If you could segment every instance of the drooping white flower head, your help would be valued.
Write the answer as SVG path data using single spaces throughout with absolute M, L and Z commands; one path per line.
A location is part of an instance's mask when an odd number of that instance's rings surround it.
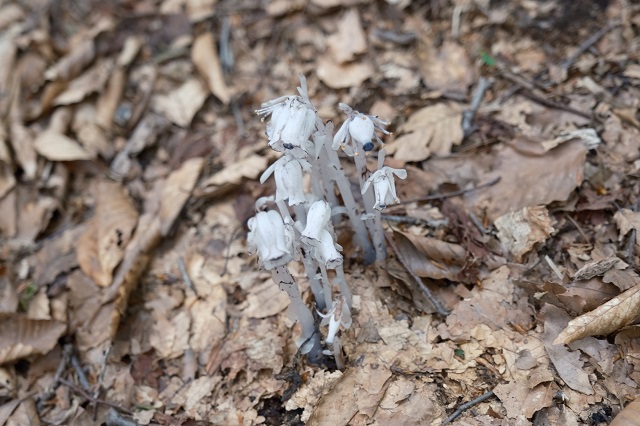
M 352 323 L 352 319 L 349 307 L 343 296 L 340 296 L 332 302 L 332 307 L 327 314 L 318 313 L 323 319 L 320 325 L 329 325 L 329 329 L 327 334 L 326 343 L 329 344 L 333 343 L 335 337 L 341 325 L 348 329 Z
M 290 227 L 286 226 L 281 216 L 277 211 L 272 210 L 265 212 L 258 212 L 255 217 L 249 218 L 248 225 L 250 231 L 247 238 L 248 243 L 252 250 L 257 252 L 262 265 L 266 270 L 271 270 L 277 267 L 285 265 L 293 259 L 293 249 L 292 244 L 293 238 Z
M 297 88 L 301 96 L 285 96 L 262 104 L 262 108 L 255 112 L 264 119 L 271 114 L 271 119 L 267 126 L 266 133 L 269 139 L 269 146 L 279 152 L 287 152 L 299 158 L 303 158 L 309 155 L 316 155 L 316 149 L 314 143 L 310 139 L 316 129 L 316 125 L 319 120 L 317 112 L 308 98 L 305 77 L 300 75 L 301 86 Z
M 331 217 L 331 208 L 327 202 L 323 200 L 318 200 L 311 205 L 307 214 L 307 223 L 305 228 L 301 234 L 301 241 L 311 247 L 315 247 L 320 243 L 321 237 L 321 232 L 326 229 L 327 226 Z
M 364 194 L 372 184 L 376 201 L 374 207 L 376 210 L 382 210 L 388 205 L 398 203 L 399 201 L 396 194 L 394 174 L 401 179 L 404 179 L 408 176 L 406 170 L 402 169 L 396 169 L 384 166 L 372 174 L 365 182 L 362 188 L 362 194 Z
M 312 256 L 320 263 L 324 265 L 328 269 L 334 269 L 343 263 L 343 257 L 338 250 L 342 250 L 341 246 L 334 242 L 332 234 L 326 229 L 322 229 L 319 234 L 319 241 L 312 251 Z
M 287 201 L 289 206 L 293 206 L 304 203 L 307 201 L 303 186 L 303 171 L 310 172 L 312 167 L 307 161 L 286 153 L 269 167 L 261 176 L 260 181 L 262 184 L 268 179 L 271 174 L 275 174 L 276 186 L 276 201 Z
M 391 134 L 383 128 L 389 124 L 381 120 L 374 116 L 366 115 L 354 110 L 346 104 L 340 103 L 338 107 L 346 113 L 348 117 L 334 137 L 332 148 L 336 150 L 340 147 L 350 156 L 354 155 L 354 149 L 348 146 L 349 142 L 352 141 L 362 146 L 364 151 L 371 151 L 374 147 L 373 139 L 382 145 L 382 141 L 375 132 L 376 129 L 386 134 Z

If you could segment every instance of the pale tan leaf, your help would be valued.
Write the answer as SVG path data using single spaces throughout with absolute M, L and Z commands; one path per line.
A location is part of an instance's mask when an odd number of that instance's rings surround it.
M 88 64 L 92 62 L 96 54 L 95 44 L 93 39 L 86 41 L 79 45 L 67 55 L 62 58 L 53 66 L 45 72 L 45 77 L 49 80 L 68 80 L 80 74 L 80 73 Z
M 0 328 L 0 364 L 2 364 L 35 354 L 44 354 L 50 351 L 56 345 L 58 340 L 66 330 L 66 324 L 50 320 L 34 320 L 18 314 L 11 314 L 9 315 L 0 315 L 0 321 L 3 325 Z
M 357 55 L 366 52 L 367 48 L 366 36 L 362 27 L 361 21 L 357 9 L 353 8 L 346 11 L 338 23 L 338 31 L 327 38 L 327 43 L 334 60 L 340 64 L 354 60 Z
M 362 63 L 338 64 L 334 62 L 332 58 L 326 56 L 320 58 L 318 61 L 317 76 L 329 87 L 335 89 L 346 88 L 358 86 L 373 75 L 374 71 L 372 67 L 367 63 Z
M 394 232 L 394 238 L 397 242 L 398 249 L 411 269 L 420 277 L 426 277 L 436 279 L 440 279 L 459 280 L 459 275 L 466 260 L 466 251 L 459 245 L 424 236 L 418 236 L 407 233 Z
M 0 95 L 0 116 L 4 116 L 9 108 L 9 105 L 12 98 L 11 94 L 16 88 L 11 86 L 14 80 L 13 75 L 15 71 L 15 63 L 17 48 L 14 38 L 11 34 L 7 33 L 3 34 L 0 33 L 0 58 L 3 58 L 0 62 Z
M 104 59 L 99 61 L 93 66 L 81 75 L 72 81 L 65 90 L 54 99 L 53 105 L 68 105 L 80 102 L 86 97 L 91 94 L 102 91 L 113 68 L 113 59 Z
M 623 240 L 627 233 L 634 229 L 637 231 L 640 229 L 640 212 L 636 212 L 632 210 L 628 209 L 620 209 L 614 214 L 614 219 L 620 232 L 619 237 L 619 241 Z
M 626 266 L 624 270 L 622 267 L 616 267 L 607 271 L 603 277 L 603 282 L 612 284 L 616 286 L 621 291 L 625 291 L 640 284 L 640 277 L 633 269 L 629 268 L 627 264 L 621 261 L 618 263 Z
M 640 397 L 631 402 L 609 423 L 609 426 L 634 426 L 638 425 L 638 419 L 640 419 Z
M 159 215 L 161 222 L 161 232 L 163 236 L 166 236 L 190 196 L 200 174 L 204 161 L 202 158 L 197 157 L 185 161 L 180 168 L 171 173 L 166 180 L 160 196 L 160 208 Z
M 0 199 L 6 195 L 10 191 L 15 187 L 16 181 L 12 167 L 0 161 Z
M 421 109 L 411 115 L 408 121 L 400 127 L 399 131 L 401 135 L 387 146 L 387 150 L 396 160 L 413 162 L 425 160 L 433 153 L 444 155 L 449 154 L 453 146 L 461 143 L 464 136 L 461 125 L 462 111 L 457 105 L 445 103 L 439 103 Z
M 469 85 L 474 81 L 475 77 L 474 68 L 471 64 L 464 46 L 448 39 L 439 47 L 435 47 L 430 40 L 421 42 L 418 48 L 418 54 L 421 74 L 425 83 L 429 88 L 442 91 L 456 91 L 461 93 L 465 93 Z
M 486 182 L 500 177 L 499 183 L 476 193 L 472 193 L 465 196 L 465 203 L 469 206 L 474 208 L 483 207 L 487 209 L 487 216 L 492 220 L 510 211 L 516 211 L 526 207 L 541 205 L 546 205 L 554 201 L 566 201 L 573 191 L 582 181 L 587 149 L 581 141 L 569 141 L 541 156 L 532 156 L 521 153 L 510 147 L 506 147 L 502 150 L 498 151 L 491 167 L 492 171 L 485 175 Z
M 230 92 L 226 85 L 215 42 L 212 33 L 206 32 L 197 37 L 194 41 L 191 52 L 192 60 L 200 74 L 206 82 L 210 92 L 225 104 L 229 103 L 231 97 Z
M 34 148 L 34 140 L 32 132 L 18 120 L 12 120 L 10 124 L 10 136 L 11 144 L 14 150 L 16 160 L 24 172 L 24 178 L 27 180 L 32 180 L 35 178 L 37 167 L 37 154 Z
M 51 161 L 66 161 L 87 160 L 95 158 L 95 154 L 88 151 L 74 140 L 67 136 L 54 131 L 46 130 L 38 135 L 34 143 L 34 147 L 39 154 Z
M 160 113 L 166 115 L 167 118 L 177 125 L 183 127 L 188 127 L 196 114 L 202 106 L 208 95 L 207 91 L 198 79 L 192 78 L 177 89 L 166 95 L 159 95 L 154 98 L 153 105 L 155 110 Z
M 628 290 L 592 311 L 571 320 L 567 326 L 553 342 L 555 345 L 567 344 L 587 336 L 602 335 L 607 335 L 631 323 L 638 315 L 640 311 L 640 284 Z
M 543 206 L 537 206 L 535 207 L 526 207 L 519 211 L 509 213 L 498 218 L 494 222 L 498 232 L 497 236 L 503 244 L 507 247 L 509 251 L 517 260 L 521 260 L 523 255 L 529 252 L 538 243 L 545 241 L 554 231 L 553 224 L 553 220 L 550 216 L 548 210 Z
M 567 347 L 556 345 L 557 338 L 556 337 L 569 320 L 568 314 L 555 306 L 548 304 L 543 307 L 542 312 L 544 316 L 544 344 L 547 352 L 561 379 L 572 389 L 591 396 L 594 392 L 587 373 L 583 368 L 584 362 L 580 360 L 580 351 L 570 351 Z
M 197 191 L 197 196 L 216 196 L 226 193 L 235 188 L 245 179 L 256 179 L 266 168 L 268 164 L 268 159 L 264 156 L 254 154 L 246 158 L 228 166 L 202 182 Z

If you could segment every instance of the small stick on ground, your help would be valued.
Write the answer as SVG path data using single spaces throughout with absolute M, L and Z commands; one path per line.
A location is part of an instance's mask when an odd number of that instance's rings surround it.
M 440 200 L 454 197 L 467 194 L 472 192 L 492 186 L 498 183 L 501 179 L 501 177 L 496 177 L 490 181 L 472 188 L 450 192 L 449 193 L 437 194 L 430 195 L 413 199 L 401 201 L 401 202 L 396 204 L 407 204 L 415 202 L 427 201 L 436 200 Z
M 462 121 L 462 128 L 465 137 L 471 134 L 473 130 L 473 120 L 478 110 L 485 93 L 488 88 L 493 84 L 494 80 L 491 78 L 487 78 L 481 77 L 478 82 L 472 101 L 468 110 L 464 111 Z
M 106 422 L 106 426 L 138 426 L 138 423 L 132 420 L 127 419 L 122 416 L 118 411 L 113 408 L 110 408 L 107 415 Z
M 69 355 L 71 364 L 75 371 L 77 375 L 79 383 L 85 391 L 90 391 L 91 386 L 79 360 L 75 354 L 72 347 L 71 347 Z
M 613 23 L 601 29 L 591 36 L 581 44 L 574 53 L 561 64 L 561 66 L 563 69 L 568 71 L 580 56 L 589 49 L 596 43 L 606 34 L 617 27 L 622 25 L 619 23 Z
M 84 398 L 92 404 L 95 405 L 100 404 L 108 406 L 113 408 L 125 414 L 131 415 L 132 413 L 130 411 L 111 402 L 95 398 L 85 391 L 80 387 L 75 385 L 74 383 L 70 382 L 65 379 L 60 378 L 59 382 L 73 391 L 80 396 Z
M 432 304 L 436 310 L 437 313 L 444 317 L 448 316 L 449 313 L 434 296 L 429 288 L 423 283 L 421 278 L 416 275 L 404 258 L 401 254 L 394 242 L 392 237 L 385 233 L 385 237 L 389 245 L 394 252 L 397 258 L 410 275 L 418 285 L 423 293 Z
M 199 297 L 197 291 L 194 286 L 186 270 L 185 264 L 183 258 L 179 256 L 178 260 L 178 264 L 179 270 L 186 287 L 194 293 L 196 297 Z
M 441 426 L 446 425 L 450 423 L 462 414 L 465 410 L 486 400 L 490 398 L 495 395 L 493 391 L 490 391 L 473 400 L 468 402 L 461 405 L 448 417 L 441 423 Z

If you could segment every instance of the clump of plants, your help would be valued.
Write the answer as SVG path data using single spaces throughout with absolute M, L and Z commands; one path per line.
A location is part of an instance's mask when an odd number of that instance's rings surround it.
M 310 360 L 318 360 L 324 355 L 334 355 L 337 363 L 341 367 L 340 330 L 350 328 L 352 300 L 348 282 L 343 269 L 342 247 L 337 242 L 334 226 L 346 216 L 353 231 L 354 246 L 359 247 L 364 263 L 382 262 L 387 255 L 380 212 L 387 206 L 398 202 L 395 187 L 395 177 L 406 179 L 406 170 L 384 167 L 385 152 L 382 141 L 376 132 L 390 134 L 384 129 L 388 124 L 377 117 L 363 114 L 342 103 L 338 106 L 348 116 L 335 135 L 332 121 L 322 121 L 308 96 L 305 77 L 301 76 L 297 95 L 284 96 L 265 103 L 256 112 L 264 120 L 268 119 L 266 132 L 270 148 L 283 154 L 260 177 L 261 184 L 273 175 L 276 185 L 275 195 L 258 199 L 256 203 L 256 215 L 249 220 L 248 244 L 257 252 L 262 267 L 271 272 L 274 282 L 289 295 L 291 301 L 288 312 L 289 319 L 300 322 L 302 332 L 296 343 L 302 354 L 308 354 Z M 312 309 L 303 302 L 300 289 L 288 267 L 292 261 L 301 262 L 308 277 L 315 304 L 314 308 L 323 319 L 320 325 L 329 327 L 323 340 L 315 328 Z M 355 160 L 363 204 L 357 202 L 339 159 L 338 149 Z M 367 169 L 366 155 L 379 146 L 377 171 Z M 304 175 L 309 175 L 309 189 L 305 190 Z

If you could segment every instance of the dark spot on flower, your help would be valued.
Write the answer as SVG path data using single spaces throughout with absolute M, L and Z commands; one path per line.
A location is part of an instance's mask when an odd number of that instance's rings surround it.
M 287 143 L 283 144 L 284 148 L 288 149 L 290 149 L 288 150 L 293 149 L 294 146 L 291 144 L 285 144 Z
M 374 146 L 372 142 L 368 142 L 364 144 L 363 145 L 363 150 L 367 152 L 372 150 Z

